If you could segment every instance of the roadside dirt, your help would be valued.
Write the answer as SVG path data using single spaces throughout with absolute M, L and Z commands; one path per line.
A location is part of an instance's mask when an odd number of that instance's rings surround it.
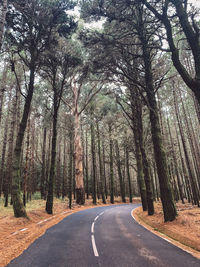
M 140 207 L 133 211 L 133 215 L 137 221 L 151 231 L 160 236 L 168 239 L 172 243 L 186 250 L 196 257 L 200 259 L 200 208 L 195 207 L 188 203 L 183 205 L 182 203 L 177 203 L 177 209 L 179 215 L 175 221 L 171 222 L 167 222 L 165 223 L 163 219 L 163 215 L 161 203 L 155 203 L 155 215 L 151 216 L 147 216 L 147 212 L 143 212 L 141 207 Z
M 0 211 L 0 267 L 4 267 L 13 259 L 18 256 L 32 243 L 39 237 L 45 233 L 47 229 L 61 221 L 62 219 L 75 212 L 89 208 L 92 208 L 100 206 L 104 206 L 101 201 L 98 201 L 97 205 L 92 205 L 92 199 L 88 199 L 83 207 L 73 203 L 71 211 L 68 207 L 68 201 L 55 200 L 54 205 L 54 211 L 53 215 L 46 214 L 45 209 L 45 201 L 41 200 L 34 200 L 30 202 L 28 208 L 27 208 L 29 219 L 21 218 L 15 218 L 12 214 L 12 209 L 1 208 Z M 121 204 L 121 199 L 116 199 L 114 204 Z M 138 200 L 134 200 L 134 203 L 138 203 Z M 110 206 L 110 203 L 106 204 Z

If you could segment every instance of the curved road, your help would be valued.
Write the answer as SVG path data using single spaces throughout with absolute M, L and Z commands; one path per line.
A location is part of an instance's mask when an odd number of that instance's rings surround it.
M 45 234 L 39 238 L 21 255 L 10 263 L 7 267 L 14 267 L 18 266 L 23 267 L 94 267 L 96 266 L 109 267 L 141 267 L 154 266 L 193 267 L 200 266 L 200 261 L 189 254 L 171 244 L 148 231 L 133 220 L 131 213 L 132 209 L 140 205 L 136 204 L 127 204 L 124 205 L 101 207 L 81 211 L 73 214 L 65 218 L 61 222 L 47 230 Z

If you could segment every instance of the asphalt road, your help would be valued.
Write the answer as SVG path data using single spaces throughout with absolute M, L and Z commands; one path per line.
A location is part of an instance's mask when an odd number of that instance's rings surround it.
M 73 214 L 65 218 L 61 222 L 47 230 L 45 234 L 39 238 L 21 255 L 10 263 L 7 267 L 14 267 L 18 266 L 23 267 L 92 267 L 98 266 L 107 267 L 138 267 L 157 266 L 190 267 L 200 266 L 200 260 L 198 260 L 191 255 L 153 234 L 134 221 L 131 215 L 132 209 L 137 207 L 137 204 L 131 205 L 125 205 L 101 207 L 81 211 Z

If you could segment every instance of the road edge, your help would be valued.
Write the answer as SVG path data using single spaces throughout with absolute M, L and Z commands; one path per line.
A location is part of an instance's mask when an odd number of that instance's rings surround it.
M 199 252 L 192 248 L 168 236 L 163 233 L 162 233 L 158 231 L 154 230 L 154 228 L 145 222 L 140 218 L 138 216 L 135 211 L 141 207 L 136 207 L 131 210 L 131 216 L 136 223 L 137 223 L 146 229 L 151 232 L 155 235 L 156 235 L 162 239 L 186 252 L 190 254 L 194 257 L 198 259 L 200 259 L 200 252 Z

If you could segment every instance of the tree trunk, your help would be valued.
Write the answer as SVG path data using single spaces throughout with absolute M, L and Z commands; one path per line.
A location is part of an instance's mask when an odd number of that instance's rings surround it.
M 14 138 L 14 134 L 16 126 L 16 112 L 18 100 L 18 92 L 16 88 L 16 96 L 14 100 L 12 109 L 11 113 L 11 117 L 9 133 L 8 142 L 8 150 L 7 161 L 7 165 L 5 177 L 5 187 L 4 192 L 5 198 L 5 202 L 4 206 L 7 207 L 8 205 L 8 199 L 10 187 L 12 183 L 12 172 L 13 154 Z
M 112 127 L 110 123 L 109 125 L 109 139 L 110 155 L 110 201 L 113 205 L 114 203 L 114 176 L 113 161 L 113 146 L 112 131 Z
M 93 185 L 93 193 L 92 191 L 93 199 L 93 204 L 97 204 L 96 200 L 97 196 L 97 183 L 96 166 L 96 159 L 95 142 L 95 135 L 93 122 L 92 120 L 90 125 L 91 131 L 91 146 L 92 162 L 92 169 Z
M 176 218 L 177 214 L 172 192 L 170 185 L 169 175 L 167 165 L 167 161 L 162 139 L 161 134 L 159 119 L 158 110 L 153 84 L 152 68 L 151 63 L 151 57 L 147 47 L 146 41 L 143 36 L 140 36 L 143 47 L 143 56 L 145 67 L 145 74 L 146 90 L 149 107 L 150 114 L 151 130 L 152 138 L 157 169 L 160 187 L 160 192 L 163 209 L 164 215 L 164 221 L 172 221 Z
M 119 179 L 120 185 L 120 190 L 121 194 L 122 202 L 126 203 L 125 194 L 125 189 L 124 185 L 123 180 L 121 169 L 121 165 L 120 156 L 119 148 L 117 140 L 115 140 L 115 147 L 116 155 L 117 167 Z
M 100 180 L 100 187 L 102 198 L 103 203 L 106 204 L 105 192 L 104 187 L 105 183 L 104 178 L 105 180 L 103 173 L 103 167 L 101 153 L 101 143 L 100 136 L 99 125 L 97 121 L 97 130 L 98 146 L 98 150 L 99 164 Z
M 88 178 L 89 180 L 88 173 L 88 166 L 89 168 L 88 163 L 88 137 L 87 133 L 88 134 L 86 130 L 86 134 L 85 147 L 85 161 L 86 169 L 85 167 L 86 182 L 86 189 L 87 199 L 89 199 L 89 183 Z
M 66 176 L 67 162 L 67 157 L 66 153 L 67 155 L 66 142 L 66 135 L 64 135 L 64 139 L 63 141 L 64 145 L 63 158 L 63 170 L 62 185 L 62 197 L 63 201 L 66 195 L 66 178 L 67 174 Z
M 75 151 L 74 155 L 75 165 L 75 171 L 76 191 L 76 203 L 80 205 L 84 205 L 85 201 L 84 179 L 83 172 L 83 151 L 81 142 L 80 125 L 80 116 L 78 110 L 78 98 L 79 96 L 77 90 L 76 84 L 75 83 L 73 87 L 74 99 L 74 143 Z
M 68 176 L 69 184 L 68 189 L 69 205 L 70 210 L 72 207 L 72 181 L 73 175 L 72 171 L 73 167 L 73 141 L 74 143 L 73 137 L 73 133 L 72 129 L 70 129 L 69 134 L 69 161 L 68 172 Z M 72 123 L 71 124 L 72 126 Z
M 126 147 L 126 168 L 127 176 L 129 187 L 129 202 L 132 203 L 132 190 L 131 181 L 129 165 L 129 152 L 127 144 Z
M 7 10 L 7 0 L 2 0 L 0 3 L 1 7 L 0 5 L 0 50 L 1 50 L 3 42 L 4 29 L 5 25 L 6 16 Z
M 105 146 L 103 141 L 102 140 L 102 145 L 103 149 L 102 153 L 103 161 L 103 168 L 104 182 L 105 194 L 106 200 L 108 196 L 107 184 L 106 173 L 105 158 Z
M 21 197 L 20 186 L 20 162 L 22 149 L 22 145 L 25 131 L 29 114 L 30 110 L 33 93 L 34 89 L 35 69 L 35 61 L 32 57 L 30 66 L 30 78 L 27 96 L 26 97 L 24 107 L 22 118 L 19 126 L 14 153 L 13 166 L 13 171 L 12 196 L 14 213 L 15 217 L 27 217 L 26 211 L 23 204 Z
M 0 196 L 1 194 L 1 193 L 4 182 L 5 172 L 4 174 L 5 166 L 6 151 L 7 143 L 8 127 L 10 111 L 11 95 L 12 93 L 10 88 L 8 103 L 7 112 L 7 113 L 5 121 L 4 132 L 3 142 L 2 153 L 1 163 L 0 172 Z
M 132 119 L 132 127 L 135 145 L 135 153 L 137 168 L 137 181 L 140 193 L 142 204 L 143 211 L 146 211 L 147 209 L 147 201 L 146 188 L 144 178 L 144 172 L 143 168 L 142 155 L 140 143 L 140 134 L 139 130 L 140 128 L 138 122 L 138 112 L 139 112 L 137 103 L 136 102 L 137 99 L 135 94 L 132 87 L 132 89 L 130 89 L 130 99 L 131 103 Z
M 27 128 L 27 133 L 26 150 L 25 167 L 24 173 L 23 186 L 23 202 L 25 208 L 26 205 L 26 200 L 27 184 L 28 172 L 29 166 L 29 162 L 30 146 L 29 148 L 30 140 L 30 116 L 29 116 Z
M 41 199 L 44 199 L 44 201 L 46 197 L 45 186 L 45 182 L 46 178 L 45 180 L 46 168 L 46 141 L 47 133 L 47 129 L 48 128 L 44 127 L 43 135 L 43 139 L 42 154 L 42 163 L 41 178 L 40 191 L 41 195 Z

